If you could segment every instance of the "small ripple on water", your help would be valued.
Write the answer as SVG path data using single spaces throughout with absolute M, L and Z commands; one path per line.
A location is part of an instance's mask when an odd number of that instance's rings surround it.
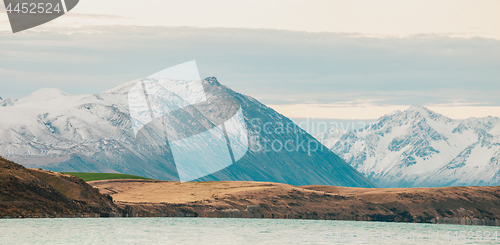
M 482 244 L 499 243 L 500 227 L 445 225 L 349 221 L 299 220 L 199 218 L 115 218 L 85 219 L 75 218 L 73 219 L 24 219 L 0 220 L 0 244 L 141 244 L 292 244 L 333 244 L 342 243 L 365 244 L 421 244 L 425 243 L 440 244 Z M 453 240 L 453 233 L 457 231 L 457 239 L 464 239 L 459 237 L 460 231 L 470 234 L 474 230 L 474 236 L 465 236 L 467 241 Z M 484 241 L 484 235 L 489 232 L 491 238 L 497 231 L 497 241 Z M 446 240 L 447 231 L 451 232 L 450 241 Z M 478 240 L 477 234 L 481 234 L 482 240 Z M 432 240 L 437 236 L 437 241 Z

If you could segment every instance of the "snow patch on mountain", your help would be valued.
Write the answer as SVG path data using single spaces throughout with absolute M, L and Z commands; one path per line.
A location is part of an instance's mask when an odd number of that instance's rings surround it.
M 46 101 L 57 99 L 63 97 L 70 95 L 60 89 L 54 88 L 43 88 L 41 89 L 36 91 L 21 99 L 17 101 L 18 104 L 34 102 L 39 103 L 37 102 Z

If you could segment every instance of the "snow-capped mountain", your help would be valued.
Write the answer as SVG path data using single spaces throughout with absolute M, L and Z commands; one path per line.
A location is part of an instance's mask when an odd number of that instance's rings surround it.
M 115 172 L 138 175 L 165 180 L 179 180 L 179 176 L 168 144 L 165 140 L 165 136 L 156 133 L 155 123 L 162 123 L 153 121 L 135 137 L 129 111 L 128 92 L 140 80 L 135 80 L 100 94 L 90 95 L 70 95 L 58 89 L 43 89 L 17 100 L 7 99 L 0 101 L 0 155 L 28 167 L 39 168 L 56 171 Z M 299 185 L 321 184 L 347 186 L 372 187 L 373 183 L 329 150 L 317 150 L 318 141 L 297 126 L 287 118 L 252 98 L 235 92 L 222 85 L 214 78 L 208 78 L 202 81 L 207 99 L 231 97 L 239 101 L 248 128 L 250 149 L 240 160 L 230 166 L 212 174 L 198 179 L 198 181 L 225 180 L 270 181 Z M 170 125 L 182 124 L 185 117 L 196 117 L 199 113 L 190 108 L 179 112 L 179 117 L 171 119 Z M 141 137 L 149 137 L 148 140 L 137 140 Z M 195 127 L 202 127 L 206 124 L 201 123 Z
M 327 132 L 316 135 L 317 139 L 344 159 L 355 168 L 381 187 L 432 187 L 466 185 L 500 185 L 500 119 L 496 117 L 474 118 L 463 120 L 454 120 L 432 111 L 422 106 L 413 106 L 403 112 L 397 111 L 382 117 L 375 123 L 358 130 L 347 132 L 332 128 Z

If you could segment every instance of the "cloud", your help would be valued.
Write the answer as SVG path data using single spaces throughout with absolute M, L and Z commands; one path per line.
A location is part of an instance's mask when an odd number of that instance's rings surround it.
M 58 88 L 70 93 L 71 94 L 89 94 L 96 93 L 94 88 L 101 86 L 102 81 L 117 86 L 123 83 L 127 76 L 127 74 L 121 75 L 114 75 L 110 76 L 94 74 L 90 74 L 86 76 L 82 76 L 77 74 L 65 74 L 50 72 L 30 72 L 0 68 L 0 75 L 1 79 L 0 86 L 0 97 L 4 98 L 21 98 L 33 92 L 42 88 Z M 85 86 L 78 86 L 75 90 L 75 84 L 81 84 Z M 7 90 L 10 93 L 6 93 Z
M 71 77 L 65 86 L 68 93 L 98 93 L 124 82 L 147 76 L 167 67 L 191 60 L 196 59 L 202 76 L 216 76 L 220 82 L 239 92 L 253 96 L 267 104 L 279 105 L 308 104 L 327 104 L 345 102 L 368 101 L 377 106 L 392 106 L 416 104 L 440 104 L 461 103 L 500 106 L 500 82 L 500 41 L 480 38 L 452 38 L 440 35 L 421 35 L 408 38 L 370 38 L 347 34 L 295 32 L 289 31 L 213 28 L 191 28 L 95 26 L 64 28 L 41 27 L 15 35 L 0 32 L 0 65 L 4 70 L 17 71 L 16 75 L 0 74 L 0 97 L 17 97 L 31 93 L 33 88 L 26 85 L 12 90 L 13 84 L 51 84 L 59 77 Z M 38 78 L 36 74 L 51 74 Z
M 305 103 L 313 104 L 334 103 L 348 103 L 354 106 L 358 106 L 368 103 L 372 105 L 383 106 L 389 105 L 422 104 L 432 105 L 436 104 L 443 105 L 478 106 L 487 106 L 498 105 L 498 99 L 500 95 L 500 91 L 494 90 L 485 92 L 484 90 L 462 90 L 451 88 L 442 88 L 444 89 L 426 90 L 421 91 L 415 90 L 387 91 L 377 90 L 379 91 L 353 90 L 349 91 L 343 90 L 331 92 L 313 93 L 308 93 L 298 94 L 292 97 L 286 93 L 279 93 L 257 94 L 254 95 L 257 99 L 270 101 L 268 103 L 280 105 L 284 104 Z
M 347 103 L 334 103 L 330 104 L 297 104 L 275 105 L 267 105 L 282 114 L 290 118 L 302 118 L 325 119 L 329 119 L 372 120 L 377 119 L 383 115 L 389 114 L 395 111 L 403 111 L 409 108 L 412 105 L 389 105 L 381 106 L 370 104 L 369 103 L 360 105 Z M 433 105 L 427 107 L 431 110 L 454 119 L 464 119 L 472 117 L 478 117 L 476 118 L 491 116 L 500 117 L 500 106 L 474 106 L 452 105 Z
M 394 0 L 375 1 L 359 0 L 310 0 L 304 1 L 276 0 L 271 1 L 257 0 L 240 0 L 236 1 L 222 0 L 184 0 L 180 1 L 150 0 L 145 5 L 143 1 L 125 0 L 86 0 L 79 3 L 72 13 L 129 16 L 133 19 L 118 18 L 112 19 L 101 19 L 87 18 L 77 21 L 86 24 L 124 26 L 178 26 L 271 29 L 317 32 L 354 33 L 365 36 L 404 37 L 424 33 L 435 33 L 456 36 L 468 37 L 477 36 L 500 39 L 500 31 L 496 23 L 500 23 L 500 18 L 496 13 L 500 5 L 497 0 L 467 1 L 431 0 L 425 1 L 419 0 L 408 1 Z M 72 18 L 60 18 L 51 26 L 72 26 L 76 24 Z
M 117 15 L 99 14 L 90 14 L 80 13 L 70 12 L 65 16 L 69 17 L 78 18 L 100 19 L 130 19 L 133 17 L 121 16 Z

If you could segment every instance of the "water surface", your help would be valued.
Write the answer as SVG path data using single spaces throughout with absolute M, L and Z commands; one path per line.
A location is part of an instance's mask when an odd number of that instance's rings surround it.
M 0 219 L 0 244 L 152 244 L 337 244 L 341 243 L 366 244 L 499 244 L 500 227 L 445 225 L 350 221 L 298 220 L 260 219 L 192 218 L 89 218 L 85 219 L 74 218 L 70 219 Z

